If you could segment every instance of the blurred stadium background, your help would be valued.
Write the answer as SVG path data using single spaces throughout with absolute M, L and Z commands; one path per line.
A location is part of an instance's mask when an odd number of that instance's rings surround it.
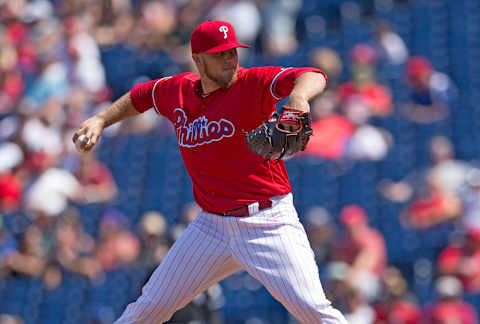
M 191 30 L 205 18 L 228 20 L 236 27 L 239 39 L 253 46 L 241 52 L 241 65 L 317 66 L 327 71 L 330 81 L 326 93 L 312 103 L 315 135 L 307 152 L 287 162 L 299 215 L 306 228 L 319 265 L 321 279 L 332 302 L 346 314 L 350 324 L 474 324 L 480 307 L 480 171 L 477 167 L 480 89 L 480 0 L 223 0 L 0 0 L 0 324 L 110 324 L 137 295 L 146 279 L 199 208 L 192 202 L 191 185 L 182 163 L 170 124 L 151 112 L 108 129 L 94 154 L 78 155 L 71 142 L 72 132 L 85 118 L 102 109 L 138 83 L 192 69 L 188 42 Z M 171 323 L 296 323 L 254 278 L 241 271 L 208 290 L 172 318 Z

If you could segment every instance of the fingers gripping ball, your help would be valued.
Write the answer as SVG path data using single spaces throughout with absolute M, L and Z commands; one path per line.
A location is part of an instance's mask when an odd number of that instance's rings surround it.
M 286 107 L 284 107 L 281 115 L 275 113 L 270 120 L 257 128 L 245 134 L 246 143 L 250 150 L 256 154 L 270 160 L 288 159 L 294 156 L 297 152 L 305 150 L 309 138 L 312 134 L 310 114 L 299 111 Z
M 85 136 L 87 135 L 82 134 L 76 139 L 75 144 L 77 151 L 82 152 L 86 152 L 86 146 L 89 144 L 90 140 Z

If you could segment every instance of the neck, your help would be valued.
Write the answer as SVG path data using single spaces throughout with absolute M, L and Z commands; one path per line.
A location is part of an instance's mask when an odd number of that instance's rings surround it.
M 201 84 L 203 93 L 206 94 L 210 93 L 220 88 L 220 86 L 214 81 L 205 76 L 201 76 L 200 81 L 201 79 Z

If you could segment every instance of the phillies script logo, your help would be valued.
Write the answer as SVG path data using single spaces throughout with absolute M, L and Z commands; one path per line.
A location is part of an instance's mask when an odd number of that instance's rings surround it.
M 187 117 L 184 111 L 177 107 L 174 111 L 174 125 L 176 132 L 178 144 L 184 147 L 193 147 L 210 143 L 213 141 L 219 141 L 225 137 L 231 137 L 235 131 L 234 125 L 229 121 L 221 118 L 220 121 L 210 121 L 204 116 L 200 116 L 187 125 Z

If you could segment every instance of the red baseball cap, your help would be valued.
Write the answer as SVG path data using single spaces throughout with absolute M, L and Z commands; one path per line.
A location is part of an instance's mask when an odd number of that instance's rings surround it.
M 374 48 L 366 44 L 356 44 L 351 51 L 350 55 L 353 62 L 367 64 L 373 64 L 377 61 L 377 56 L 376 52 Z
M 367 219 L 367 216 L 365 210 L 361 207 L 357 205 L 348 205 L 343 208 L 340 212 L 340 219 L 342 223 L 343 224 L 347 226 L 355 226 L 357 225 L 366 223 Z
M 192 53 L 215 53 L 224 51 L 239 47 L 249 48 L 250 46 L 238 43 L 234 28 L 230 23 L 223 21 L 205 21 L 196 27 L 191 36 L 191 45 Z
M 411 78 L 417 78 L 422 76 L 426 74 L 428 75 L 432 73 L 433 69 L 432 65 L 429 60 L 424 57 L 418 56 L 413 56 L 415 57 L 411 57 L 407 63 L 406 72 L 408 77 Z

